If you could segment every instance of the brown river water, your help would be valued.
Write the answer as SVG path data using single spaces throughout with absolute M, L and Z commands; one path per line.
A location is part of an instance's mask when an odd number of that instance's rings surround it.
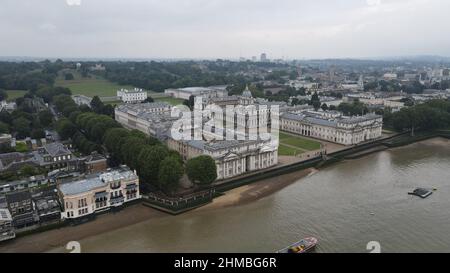
M 83 252 L 274 252 L 304 237 L 315 236 L 320 240 L 316 252 L 369 252 L 366 248 L 368 241 L 378 241 L 382 252 L 450 252 L 450 141 L 442 139 L 431 140 L 366 156 L 355 160 L 344 161 L 321 170 L 310 176 L 304 178 L 269 196 L 249 204 L 209 210 L 200 210 L 181 215 L 156 218 L 130 226 L 84 239 L 80 241 Z M 415 186 L 436 189 L 434 193 L 425 200 L 408 194 Z M 66 251 L 63 247 L 51 251 Z

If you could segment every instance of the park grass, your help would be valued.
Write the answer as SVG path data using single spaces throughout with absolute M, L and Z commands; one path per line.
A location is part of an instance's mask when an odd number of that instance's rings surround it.
M 154 99 L 155 101 L 164 102 L 168 103 L 173 106 L 182 105 L 184 101 L 185 100 L 181 99 L 170 97 L 163 97 L 159 98 L 156 98 Z
M 83 78 L 79 72 L 74 70 L 65 70 L 59 74 L 54 85 L 69 88 L 72 92 L 72 94 L 76 94 L 83 95 L 91 97 L 95 96 L 104 97 L 112 97 L 117 95 L 117 90 L 124 88 L 125 89 L 134 89 L 134 87 L 130 85 L 121 85 L 110 81 L 103 78 L 99 76 L 93 75 Z M 73 80 L 64 80 L 64 73 L 69 73 L 73 74 L 74 78 Z M 151 94 L 154 92 L 149 92 L 147 93 Z
M 68 88 L 72 91 L 72 94 L 76 94 L 83 95 L 91 97 L 95 96 L 104 97 L 112 97 L 117 95 L 117 90 L 124 88 L 129 89 L 133 89 L 134 87 L 127 85 L 120 85 L 101 78 L 99 77 L 91 76 L 91 78 L 76 78 L 72 80 L 57 79 L 55 85 Z
M 300 136 L 296 136 L 280 132 L 280 144 L 284 144 L 289 146 L 293 146 L 301 150 L 308 151 L 317 150 L 321 148 L 321 146 L 320 142 L 304 138 Z
M 286 146 L 282 144 L 280 144 L 278 148 L 278 155 L 285 156 L 295 156 L 302 153 L 302 151 L 300 150 L 295 149 L 291 147 Z
M 25 90 L 6 90 L 7 96 L 8 94 L 7 101 L 13 101 L 18 98 L 22 97 L 28 92 Z

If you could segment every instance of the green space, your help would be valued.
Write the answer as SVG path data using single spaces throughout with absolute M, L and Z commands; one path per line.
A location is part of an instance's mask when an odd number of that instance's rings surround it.
M 8 96 L 7 101 L 13 101 L 18 98 L 21 97 L 22 97 L 28 92 L 25 90 L 6 90 L 6 92 Z
M 70 80 L 58 79 L 55 84 L 57 86 L 65 87 L 70 89 L 73 94 L 78 94 L 93 97 L 93 96 L 106 97 L 117 96 L 117 90 L 122 88 L 126 88 L 130 89 L 134 87 L 130 86 L 122 86 L 118 84 L 110 82 L 106 80 L 99 77 L 92 77 L 90 78 L 85 78 Z
M 179 105 L 183 104 L 184 100 L 182 99 L 175 98 L 171 97 L 165 97 L 161 98 L 156 98 L 153 100 L 158 101 L 166 102 L 172 105 L 173 106 Z
M 301 150 L 295 149 L 291 147 L 286 146 L 282 144 L 280 144 L 278 148 L 278 155 L 287 156 L 295 156 L 302 153 L 303 151 Z
M 60 73 L 56 79 L 55 86 L 59 86 L 69 88 L 73 94 L 78 94 L 87 96 L 91 97 L 95 96 L 104 97 L 111 97 L 117 95 L 117 90 L 123 88 L 129 89 L 133 89 L 134 87 L 130 85 L 121 85 L 107 80 L 99 76 L 93 75 L 89 75 L 89 77 L 85 77 L 83 78 L 79 72 L 72 70 L 67 70 Z M 75 78 L 72 80 L 65 80 L 63 76 L 67 73 L 71 73 Z M 154 92 L 149 92 L 147 93 L 151 94 Z
M 16 152 L 28 152 L 28 145 L 27 147 L 26 143 L 21 142 L 17 142 L 16 145 Z
M 321 145 L 320 142 L 304 138 L 300 136 L 296 136 L 289 134 L 286 133 L 280 132 L 280 144 L 284 144 L 286 146 L 292 146 L 301 150 L 308 151 L 310 151 L 320 149 Z

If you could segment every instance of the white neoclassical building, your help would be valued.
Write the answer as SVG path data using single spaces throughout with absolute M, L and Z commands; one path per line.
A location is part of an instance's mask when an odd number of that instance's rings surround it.
M 343 116 L 338 112 L 327 112 L 305 111 L 297 114 L 289 113 L 285 113 L 281 115 L 280 126 L 280 130 L 300 135 L 311 137 L 345 145 L 355 145 L 367 141 L 376 139 L 382 137 L 382 130 L 383 120 L 381 115 L 369 114 L 362 116 L 347 117 Z
M 121 89 L 117 91 L 117 97 L 122 101 L 126 103 L 138 103 L 143 101 L 147 99 L 148 95 L 147 91 L 140 89 L 136 88 L 132 90 L 125 89 Z
M 278 164 L 278 142 L 274 141 L 264 141 L 260 140 L 250 141 L 227 140 L 223 141 L 209 142 L 201 140 L 182 141 L 170 139 L 168 141 L 168 147 L 179 152 L 185 160 L 202 155 L 209 155 L 215 160 L 217 168 L 217 180 L 230 178 L 250 172 L 268 168 Z

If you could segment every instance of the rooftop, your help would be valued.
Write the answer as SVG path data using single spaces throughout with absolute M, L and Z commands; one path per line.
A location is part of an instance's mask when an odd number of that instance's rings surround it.
M 54 143 L 47 144 L 43 146 L 46 152 L 52 156 L 57 156 L 71 154 L 71 151 L 61 143 L 59 142 L 52 142 Z
M 95 177 L 85 179 L 77 181 L 68 182 L 60 185 L 59 188 L 61 192 L 65 195 L 73 195 L 78 194 L 96 189 L 105 186 L 105 184 L 110 182 L 127 180 L 136 179 L 137 177 L 133 172 L 129 170 L 122 169 L 120 170 L 116 170 L 101 174 Z
M 12 217 L 8 209 L 0 209 L 0 221 L 12 221 Z

